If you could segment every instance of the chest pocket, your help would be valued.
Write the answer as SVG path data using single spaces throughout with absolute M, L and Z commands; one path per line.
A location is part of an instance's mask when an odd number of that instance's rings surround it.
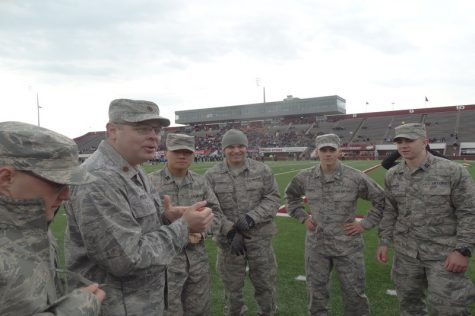
M 186 194 L 186 198 L 188 202 L 189 206 L 197 202 L 204 200 L 205 192 L 205 188 L 204 184 L 195 182 L 193 182 L 193 183 L 187 186 Z
M 151 198 L 146 194 L 132 196 L 129 200 L 131 208 L 132 213 L 137 222 L 139 223 L 142 228 L 143 233 L 145 233 L 156 230 L 160 226 L 160 222 L 158 216 L 158 211 L 152 198 Z
M 250 178 L 246 179 L 246 187 L 247 195 L 251 204 L 253 204 L 260 201 L 261 198 L 263 193 L 263 186 L 262 178 L 260 177 L 252 177 L 254 178 Z
M 445 184 L 435 186 L 431 185 L 424 185 L 422 191 L 427 212 L 430 214 L 446 213 L 447 209 L 451 209 L 448 207 L 451 203 L 450 198 L 451 190 L 449 184 L 445 182 Z
M 234 189 L 232 185 L 230 183 L 224 182 L 216 182 L 215 184 L 214 191 L 219 201 L 220 205 L 223 210 L 225 209 L 232 208 L 234 205 L 234 201 L 233 197 L 234 193 Z
M 356 201 L 357 197 L 356 192 L 357 194 L 357 190 L 355 189 L 350 188 L 342 186 L 336 186 L 332 189 L 334 189 L 334 198 L 335 203 L 346 203 L 350 202 L 352 203 Z
M 312 179 L 306 183 L 304 190 L 304 195 L 306 196 L 310 209 L 315 211 L 318 210 L 321 205 L 321 199 L 322 201 L 321 193 L 322 191 L 321 186 L 322 185 L 317 182 L 319 180 Z
M 396 203 L 396 206 L 399 214 L 404 217 L 405 216 L 409 216 L 410 212 L 408 210 L 406 195 L 404 188 L 400 187 L 398 187 L 391 190 L 391 193 Z
M 159 189 L 160 194 L 161 196 L 166 195 L 172 195 L 176 194 L 177 189 L 174 183 L 166 183 L 168 184 L 161 183 Z

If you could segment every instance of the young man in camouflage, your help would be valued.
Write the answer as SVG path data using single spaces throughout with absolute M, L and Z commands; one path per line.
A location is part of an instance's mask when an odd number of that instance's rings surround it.
M 99 314 L 100 303 L 104 298 L 104 292 L 95 284 L 76 290 L 58 299 L 56 293 L 60 291 L 55 286 L 55 258 L 51 258 L 51 242 L 48 232 L 48 226 L 63 201 L 69 198 L 69 184 L 83 184 L 93 180 L 92 176 L 78 169 L 78 150 L 76 144 L 71 139 L 47 129 L 20 122 L 1 122 L 0 127 L 0 316 L 35 315 L 93 316 Z
M 280 202 L 280 197 L 277 185 L 271 170 L 266 164 L 246 158 L 248 142 L 246 135 L 239 130 L 231 129 L 222 136 L 222 146 L 225 156 L 225 160 L 208 169 L 205 175 L 218 199 L 224 215 L 221 232 L 217 237 L 218 251 L 217 265 L 219 275 L 223 284 L 225 293 L 224 315 L 243 315 L 247 309 L 244 302 L 243 291 L 247 265 L 249 268 L 249 276 L 255 290 L 255 296 L 258 306 L 258 315 L 275 315 L 277 310 L 276 299 L 276 261 L 272 246 L 272 237 L 276 232 L 276 227 L 273 219 L 277 214 Z
M 175 205 L 190 205 L 203 200 L 207 201 L 207 206 L 211 208 L 215 216 L 211 225 L 206 233 L 190 233 L 187 245 L 172 261 L 167 268 L 168 299 L 168 308 L 165 315 L 174 316 L 205 316 L 210 314 L 210 277 L 208 257 L 204 243 L 204 238 L 208 235 L 219 234 L 222 215 L 217 199 L 203 176 L 197 174 L 189 169 L 194 159 L 195 141 L 193 136 L 169 133 L 166 140 L 166 154 L 167 162 L 164 168 L 159 171 L 150 174 L 151 183 L 158 189 L 162 198 L 166 195 L 171 196 L 171 202 Z
M 395 255 L 392 270 L 392 277 L 397 289 L 401 315 L 428 315 L 425 297 L 427 292 L 427 304 L 432 315 L 457 316 L 470 315 L 467 305 L 475 299 L 474 287 L 471 281 L 465 274 L 475 242 L 475 188 L 472 178 L 463 166 L 449 160 L 433 156 L 426 149 L 428 141 L 424 124 L 410 123 L 396 127 L 394 140 L 404 161 L 387 171 L 385 178 L 385 186 L 386 202 L 380 226 L 380 245 L 377 251 L 378 262 L 386 263 L 388 246 L 393 244 Z
M 307 230 L 305 246 L 306 278 L 309 300 L 308 315 L 317 316 L 328 315 L 329 287 L 331 270 L 334 267 L 340 281 L 345 314 L 357 316 L 369 315 L 369 303 L 364 291 L 365 287 L 365 271 L 362 234 L 365 230 L 370 229 L 379 223 L 384 204 L 384 196 L 382 188 L 362 172 L 345 165 L 339 161 L 340 151 L 340 138 L 334 134 L 326 134 L 316 137 L 316 149 L 320 162 L 313 167 L 299 172 L 291 181 L 285 190 L 287 206 L 289 215 L 297 219 L 304 224 Z M 359 198 L 370 201 L 373 207 L 362 221 L 355 221 L 356 206 Z M 307 196 L 310 215 L 305 211 L 304 206 L 303 196 Z
M 101 314 L 114 316 L 127 315 L 163 315 L 165 304 L 166 267 L 188 242 L 189 232 L 204 232 L 213 219 L 212 210 L 205 207 L 206 202 L 199 202 L 189 207 L 171 207 L 169 199 L 165 199 L 163 206 L 157 191 L 151 184 L 140 164 L 154 158 L 160 139 L 160 128 L 169 125 L 169 120 L 160 116 L 158 106 L 153 102 L 122 99 L 111 101 L 109 109 L 109 122 L 106 126 L 107 130 L 107 138 L 99 146 L 96 152 L 83 163 L 82 167 L 96 176 L 97 180 L 91 184 L 73 187 L 71 200 L 66 205 L 68 224 L 68 229 L 65 235 L 65 258 L 68 269 L 75 271 L 96 282 L 106 284 L 107 297 L 104 301 Z

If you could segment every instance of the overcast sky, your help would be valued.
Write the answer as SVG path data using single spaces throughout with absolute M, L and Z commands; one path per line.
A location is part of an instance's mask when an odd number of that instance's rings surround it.
M 156 102 L 164 116 L 174 121 L 174 110 L 181 110 L 262 102 L 262 87 L 266 86 L 266 101 L 282 100 L 288 95 L 305 98 L 338 94 L 346 100 L 347 113 L 424 107 L 425 96 L 429 99 L 427 106 L 444 106 L 475 103 L 475 28 L 473 24 L 475 1 L 406 0 L 390 1 L 246 0 L 235 1 L 213 0 L 104 0 L 88 1 L 66 0 L 0 0 L 0 121 L 17 120 L 37 124 L 36 93 L 40 94 L 40 125 L 74 138 L 91 131 L 105 130 L 109 102 L 117 98 L 145 99 Z M 261 87 L 256 85 L 256 78 L 260 78 Z

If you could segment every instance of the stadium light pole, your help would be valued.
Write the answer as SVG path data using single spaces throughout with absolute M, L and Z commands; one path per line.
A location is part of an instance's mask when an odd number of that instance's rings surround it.
M 263 84 L 262 88 L 263 86 L 263 103 L 266 103 L 266 98 L 265 87 Z M 260 85 L 260 78 L 256 78 L 256 83 L 259 88 Z
M 39 104 L 39 95 L 37 91 L 37 123 L 39 127 L 40 125 L 40 112 L 41 106 Z

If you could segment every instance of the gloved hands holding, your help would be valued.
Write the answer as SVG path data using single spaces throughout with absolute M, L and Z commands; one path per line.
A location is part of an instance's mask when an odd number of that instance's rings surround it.
M 247 231 L 255 226 L 255 222 L 254 221 L 249 215 L 245 214 L 240 216 L 235 225 L 236 229 L 241 232 L 246 231 Z
M 246 239 L 250 238 L 244 236 L 239 232 L 234 229 L 233 229 L 227 234 L 227 238 L 230 245 L 231 253 L 238 256 L 240 255 L 244 255 L 247 250 L 244 241 L 245 237 Z

